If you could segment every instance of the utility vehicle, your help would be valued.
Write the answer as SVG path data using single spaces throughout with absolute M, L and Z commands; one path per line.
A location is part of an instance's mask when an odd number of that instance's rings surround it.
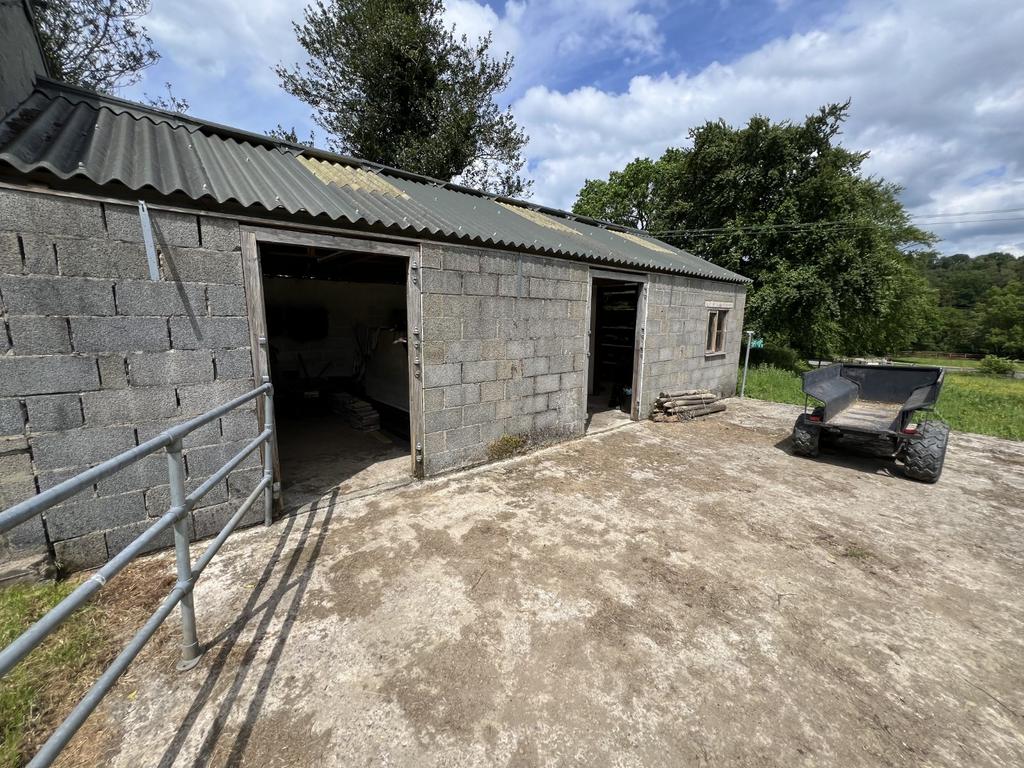
M 902 462 L 905 474 L 912 479 L 929 483 L 935 483 L 941 474 L 947 447 L 949 426 L 940 420 L 928 418 L 937 402 L 943 383 L 943 370 L 937 367 L 899 366 L 834 363 L 803 374 L 802 392 L 824 404 L 810 409 L 805 399 L 805 412 L 798 417 L 792 434 L 794 453 L 816 457 L 822 441 L 896 459 Z

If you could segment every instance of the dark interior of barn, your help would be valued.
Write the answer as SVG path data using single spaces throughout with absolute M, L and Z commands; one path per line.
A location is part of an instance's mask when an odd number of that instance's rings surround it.
M 588 429 L 628 419 L 632 410 L 637 316 L 640 284 L 594 277 L 591 304 L 591 347 L 588 398 Z
M 288 508 L 296 509 L 329 495 L 342 496 L 406 480 L 411 474 L 410 445 L 406 260 L 399 257 L 301 246 L 277 245 L 260 247 L 271 372 L 274 390 L 283 495 Z

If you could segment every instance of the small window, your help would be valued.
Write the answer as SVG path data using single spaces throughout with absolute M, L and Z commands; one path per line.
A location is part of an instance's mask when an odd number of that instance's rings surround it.
M 724 353 L 725 347 L 726 324 L 728 312 L 727 310 L 711 310 L 708 315 L 708 319 L 706 341 L 706 354 L 715 354 Z

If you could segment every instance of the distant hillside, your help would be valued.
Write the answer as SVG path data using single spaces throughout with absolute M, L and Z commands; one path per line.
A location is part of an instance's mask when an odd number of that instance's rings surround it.
M 1024 357 L 1024 259 L 1007 253 L 996 252 L 973 257 L 963 254 L 944 256 L 932 253 L 921 255 L 921 266 L 929 282 L 938 292 L 939 315 L 934 335 L 921 340 L 919 346 L 941 351 L 987 353 Z
M 931 255 L 923 266 L 930 283 L 939 291 L 939 305 L 972 310 L 993 286 L 1002 287 L 1013 280 L 1024 281 L 1024 258 L 1017 258 L 1007 253 L 996 252 L 974 257 L 963 254 L 956 254 L 949 256 Z

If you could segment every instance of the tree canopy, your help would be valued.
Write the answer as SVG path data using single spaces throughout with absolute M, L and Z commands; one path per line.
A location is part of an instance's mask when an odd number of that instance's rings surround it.
M 160 58 L 146 29 L 138 21 L 150 11 L 150 0 L 34 0 L 33 11 L 37 20 L 44 54 L 55 77 L 71 84 L 103 92 L 109 92 L 138 82 L 144 69 L 156 63 Z
M 577 213 L 639 229 L 647 229 L 651 226 L 656 204 L 654 197 L 659 164 L 648 158 L 637 158 L 626 165 L 622 171 L 613 171 L 607 180 L 587 180 L 579 193 L 573 210 Z
M 992 287 L 1001 287 L 1015 280 L 1024 281 L 1024 259 L 1015 257 L 1009 253 L 995 252 L 973 257 L 962 253 L 945 256 L 932 252 L 922 254 L 921 261 L 928 279 L 939 291 L 940 305 L 968 309 L 974 308 Z
M 1012 281 L 1003 286 L 997 286 L 990 289 L 977 307 L 975 317 L 980 346 L 983 351 L 1005 356 L 1024 358 L 1024 281 Z
M 443 0 L 318 0 L 304 10 L 303 22 L 294 25 L 298 39 L 308 56 L 306 63 L 275 67 L 283 88 L 314 108 L 314 119 L 326 132 L 330 148 L 384 164 L 448 181 L 458 176 L 463 183 L 507 195 L 523 195 L 530 185 L 521 174 L 525 161 L 523 153 L 527 138 L 508 109 L 501 110 L 494 98 L 507 87 L 513 60 L 510 54 L 498 59 L 491 57 L 491 35 L 472 42 L 443 24 Z
M 746 327 L 774 342 L 812 354 L 880 352 L 906 348 L 935 321 L 936 296 L 909 252 L 936 239 L 913 225 L 897 197 L 899 187 L 861 172 L 867 153 L 848 150 L 837 141 L 850 104 L 829 104 L 800 123 L 776 122 L 757 115 L 739 129 L 719 120 L 690 130 L 690 148 L 670 148 L 654 164 L 640 158 L 606 181 L 587 180 L 572 210 L 579 214 L 608 218 L 625 225 L 644 226 L 658 237 L 753 279 L 746 308 Z
M 990 353 L 1007 356 L 1024 357 L 1024 259 L 1007 253 L 995 252 L 972 257 L 965 254 L 942 256 L 931 251 L 918 256 L 928 281 L 937 289 L 939 299 L 938 322 L 918 345 L 925 348 L 951 352 Z

